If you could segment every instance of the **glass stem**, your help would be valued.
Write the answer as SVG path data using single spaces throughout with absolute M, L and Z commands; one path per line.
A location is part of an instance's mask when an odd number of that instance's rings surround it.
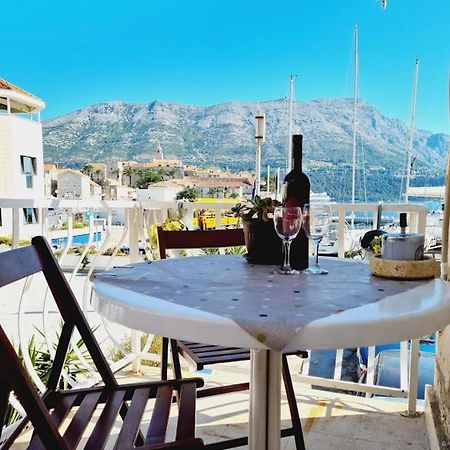
M 289 240 L 285 240 L 283 241 L 284 245 L 284 261 L 283 270 L 286 271 L 291 271 L 290 262 L 290 249 L 291 241 Z
M 315 267 L 318 268 L 319 268 L 319 261 L 318 263 L 319 257 L 319 246 L 322 239 L 321 238 L 315 241 L 316 246 L 315 251 Z

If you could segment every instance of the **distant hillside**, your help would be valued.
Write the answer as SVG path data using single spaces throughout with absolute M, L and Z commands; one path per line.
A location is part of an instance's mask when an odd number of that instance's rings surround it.
M 148 160 L 154 152 L 156 141 L 160 142 L 167 157 L 178 157 L 185 163 L 234 169 L 252 169 L 254 164 L 254 117 L 257 107 L 255 103 L 238 102 L 202 107 L 156 101 L 149 104 L 133 104 L 116 101 L 93 105 L 44 123 L 44 150 L 46 160 L 74 166 L 111 159 L 128 160 Z M 325 190 L 337 200 L 349 199 L 350 193 L 353 103 L 351 99 L 319 99 L 308 102 L 295 102 L 294 131 L 304 133 L 305 166 L 315 191 Z M 409 130 L 404 122 L 386 117 L 368 103 L 362 102 L 359 109 L 359 131 L 358 158 L 360 167 L 365 160 L 367 190 L 369 199 L 397 200 L 400 181 L 398 171 L 403 170 Z M 450 136 L 417 130 L 414 141 L 415 167 L 419 175 L 413 183 L 430 184 L 442 182 L 444 162 L 450 142 Z M 266 115 L 266 140 L 263 146 L 263 164 L 284 169 L 287 138 L 287 105 L 283 99 L 261 103 L 261 109 Z M 363 199 L 363 177 L 360 169 L 358 173 L 359 200 Z

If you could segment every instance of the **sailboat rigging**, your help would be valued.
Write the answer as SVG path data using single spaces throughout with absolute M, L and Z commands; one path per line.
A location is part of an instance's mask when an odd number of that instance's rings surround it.
M 287 151 L 287 173 L 291 172 L 292 166 L 292 142 L 293 120 L 293 108 L 294 86 L 294 78 L 298 75 L 292 75 L 291 73 L 289 80 L 289 84 L 288 107 L 288 128 Z
M 404 199 L 405 203 L 408 203 L 409 197 L 409 192 L 410 182 L 412 174 L 413 165 L 415 161 L 415 158 L 413 158 L 413 145 L 415 128 L 416 108 L 416 103 L 417 89 L 419 69 L 419 58 L 416 58 L 415 64 L 414 75 L 412 98 L 411 103 L 411 118 L 409 134 L 409 142 L 408 146 L 407 155 L 405 182 Z M 400 201 L 403 193 L 403 176 L 402 179 L 400 195 Z
M 356 172 L 356 155 L 357 133 L 357 117 L 358 95 L 358 72 L 359 66 L 358 43 L 358 26 L 357 23 L 354 27 L 354 81 L 353 92 L 354 96 L 353 105 L 353 136 L 352 159 L 352 192 L 351 203 L 354 204 L 355 202 Z M 352 227 L 354 220 L 352 214 Z

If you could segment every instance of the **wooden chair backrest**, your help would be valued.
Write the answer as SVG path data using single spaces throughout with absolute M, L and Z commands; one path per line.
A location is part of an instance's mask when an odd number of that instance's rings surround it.
M 43 399 L 57 389 L 74 328 L 77 329 L 99 372 L 106 386 L 117 386 L 115 378 L 69 285 L 45 239 L 39 236 L 33 238 L 30 246 L 0 253 L 0 287 L 2 287 L 39 272 L 43 273 L 64 321 L 47 386 L 47 391 L 40 395 L 23 366 L 17 354 L 2 327 L 0 327 L 0 426 L 3 426 L 10 392 L 13 391 L 36 429 L 42 430 L 52 441 L 47 443 L 51 448 L 64 448 L 65 446 L 49 414 Z
M 157 228 L 160 259 L 167 259 L 166 249 L 187 249 L 210 248 L 231 247 L 245 245 L 244 234 L 242 228 L 232 229 L 209 230 L 205 231 L 200 230 L 188 231 L 166 231 L 159 227 Z

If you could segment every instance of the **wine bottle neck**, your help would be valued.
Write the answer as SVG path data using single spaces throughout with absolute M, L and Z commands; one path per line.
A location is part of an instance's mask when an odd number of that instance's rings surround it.
M 298 172 L 302 172 L 302 140 L 303 136 L 301 135 L 293 135 L 292 149 L 293 161 L 293 170 L 298 173 Z
M 298 172 L 302 172 L 302 160 L 301 153 L 300 151 L 299 155 L 294 155 L 293 162 L 293 170 L 298 173 Z

